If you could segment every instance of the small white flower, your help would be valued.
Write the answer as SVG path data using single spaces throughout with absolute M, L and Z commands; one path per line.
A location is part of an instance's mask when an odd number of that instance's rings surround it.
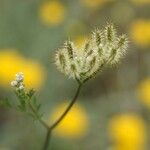
M 14 79 L 11 83 L 11 86 L 15 87 L 17 91 L 18 90 L 24 90 L 25 87 L 23 82 L 24 80 L 24 74 L 21 72 L 18 73 L 14 76 L 16 76 L 15 81 Z
M 20 72 L 16 74 L 16 81 L 20 82 L 24 80 L 24 74 L 21 72 Z
M 11 82 L 11 86 L 14 87 L 16 87 L 18 84 L 19 83 L 15 80 Z
M 22 86 L 21 84 L 18 89 L 21 90 L 25 89 L 24 88 L 23 84 Z

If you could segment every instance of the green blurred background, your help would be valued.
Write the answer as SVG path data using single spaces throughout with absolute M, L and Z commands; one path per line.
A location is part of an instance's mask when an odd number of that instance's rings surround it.
M 118 30 L 119 34 L 124 33 L 128 35 L 130 42 L 127 55 L 119 65 L 115 67 L 106 69 L 96 78 L 88 82 L 83 88 L 77 104 L 63 122 L 53 134 L 51 145 L 51 149 L 56 150 L 150 150 L 150 144 L 150 110 L 150 39 L 150 0 L 0 0 L 0 99 L 5 99 L 7 96 L 12 104 L 16 104 L 17 101 L 11 88 L 10 82 L 14 77 L 17 72 L 22 71 L 25 75 L 25 80 L 27 87 L 34 87 L 37 91 L 37 96 L 42 105 L 42 110 L 44 113 L 44 119 L 49 123 L 51 118 L 55 118 L 56 114 L 64 108 L 64 103 L 69 102 L 73 95 L 76 89 L 76 83 L 66 77 L 57 70 L 54 61 L 55 52 L 63 43 L 68 38 L 75 42 L 79 48 L 95 27 L 104 28 L 107 22 L 113 22 Z M 40 150 L 45 136 L 45 131 L 39 123 L 35 122 L 25 114 L 19 112 L 14 109 L 8 109 L 0 106 L 0 150 Z

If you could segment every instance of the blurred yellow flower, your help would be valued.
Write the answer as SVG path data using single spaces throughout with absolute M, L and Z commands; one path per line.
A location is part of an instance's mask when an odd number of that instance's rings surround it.
M 150 4 L 150 0 L 130 0 L 133 2 L 138 5 Z
M 17 52 L 15 50 L 9 49 L 4 49 L 0 50 L 0 85 L 6 87 L 10 87 L 10 83 L 14 78 L 15 74 L 19 72 L 23 72 L 25 76 L 25 83 L 28 89 L 29 88 L 33 88 L 37 89 L 41 87 L 42 83 L 43 83 L 45 74 L 44 69 L 40 64 L 32 60 L 28 59 L 26 59 Z
M 150 108 L 150 78 L 148 78 L 140 82 L 137 90 L 137 93 L 140 99 L 143 104 Z
M 40 8 L 40 17 L 42 22 L 47 25 L 58 25 L 62 23 L 65 17 L 65 10 L 66 12 L 64 5 L 60 2 L 56 0 L 57 1 L 51 0 L 53 1 L 47 1 L 42 4 Z
M 61 137 L 72 138 L 78 138 L 82 137 L 86 134 L 88 126 L 88 117 L 86 112 L 84 108 L 79 104 L 75 104 L 67 115 L 57 127 L 55 130 L 57 135 Z M 55 109 L 50 118 L 50 123 L 54 122 L 55 120 L 59 118 L 62 113 L 63 113 L 66 108 L 68 104 L 69 103 L 64 103 L 60 105 Z
M 106 4 L 106 3 L 116 1 L 114 0 L 80 0 L 84 5 L 90 8 L 94 8 L 92 9 L 98 8 Z
M 131 25 L 131 35 L 136 44 L 143 46 L 145 46 L 150 45 L 150 20 L 138 20 L 134 21 Z
M 77 47 L 78 48 L 82 48 L 82 47 L 85 43 L 87 39 L 87 37 L 83 36 L 79 36 L 75 38 L 74 42 Z
M 142 150 L 145 145 L 146 139 L 146 125 L 145 125 L 143 120 L 138 116 L 134 114 L 119 114 L 121 115 L 114 116 L 111 120 L 109 124 L 109 130 L 110 136 L 114 142 L 116 150 Z

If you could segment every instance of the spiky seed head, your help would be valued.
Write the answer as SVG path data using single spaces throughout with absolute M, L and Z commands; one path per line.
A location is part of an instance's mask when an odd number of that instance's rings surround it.
M 105 34 L 105 38 L 106 42 L 111 43 L 115 42 L 116 38 L 116 30 L 113 25 L 114 24 L 108 24 L 105 28 L 104 32 Z
M 80 54 L 76 51 L 82 51 L 82 50 L 77 50 L 77 48 L 74 44 L 74 43 L 69 40 L 69 41 L 65 42 L 63 47 L 57 51 L 55 59 L 56 65 L 59 70 L 70 77 L 75 79 L 81 83 L 82 83 L 90 79 L 95 76 L 101 70 L 108 65 L 117 64 L 125 53 L 128 45 L 128 40 L 126 36 L 125 35 L 117 36 L 116 30 L 112 24 L 109 24 L 102 30 L 97 29 L 93 32 L 92 32 L 91 36 L 83 46 L 82 45 L 83 53 L 79 55 Z

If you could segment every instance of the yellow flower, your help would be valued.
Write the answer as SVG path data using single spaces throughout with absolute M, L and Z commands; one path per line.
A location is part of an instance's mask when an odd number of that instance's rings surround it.
M 72 138 L 79 138 L 84 136 L 87 130 L 88 126 L 88 118 L 86 112 L 82 106 L 78 104 L 75 104 L 67 115 L 62 121 L 56 128 L 55 130 L 57 135 L 61 137 Z M 60 105 L 59 105 L 52 114 L 52 116 L 50 118 L 50 123 L 54 122 L 55 120 L 59 118 L 62 113 L 63 113 L 66 108 L 68 104 L 69 103 L 64 103 Z
M 74 42 L 77 47 L 78 48 L 82 48 L 82 47 L 85 43 L 87 39 L 85 36 L 79 36 L 75 38 Z
M 136 44 L 143 46 L 145 46 L 150 45 L 150 20 L 137 20 L 133 22 L 131 26 L 131 33 L 132 37 Z
M 45 72 L 44 74 L 44 69 L 38 62 L 28 59 L 26 59 L 14 50 L 10 49 L 2 49 L 4 50 L 0 50 L 0 85 L 6 87 L 10 87 L 10 83 L 14 78 L 15 74 L 19 72 L 23 72 L 25 76 L 25 85 L 29 88 L 33 88 L 37 89 L 40 88 L 44 80 Z
M 148 78 L 142 81 L 141 80 L 141 84 L 140 82 L 137 90 L 137 93 L 140 99 L 143 104 L 150 108 L 150 78 Z
M 93 9 L 101 7 L 106 4 L 106 3 L 116 1 L 114 0 L 80 0 L 84 5 L 90 8 L 94 8 Z
M 123 115 L 114 116 L 111 120 L 109 124 L 109 130 L 110 136 L 114 141 L 116 149 L 117 150 L 140 150 L 144 147 L 146 139 L 146 127 L 143 120 L 138 116 L 134 114 L 121 114 Z
M 150 0 L 130 0 L 133 2 L 138 5 L 150 4 Z
M 62 23 L 64 19 L 65 15 L 65 8 L 62 3 L 56 0 L 57 1 L 51 0 L 53 1 L 47 1 L 42 4 L 40 8 L 40 17 L 42 22 L 47 25 L 58 25 Z

